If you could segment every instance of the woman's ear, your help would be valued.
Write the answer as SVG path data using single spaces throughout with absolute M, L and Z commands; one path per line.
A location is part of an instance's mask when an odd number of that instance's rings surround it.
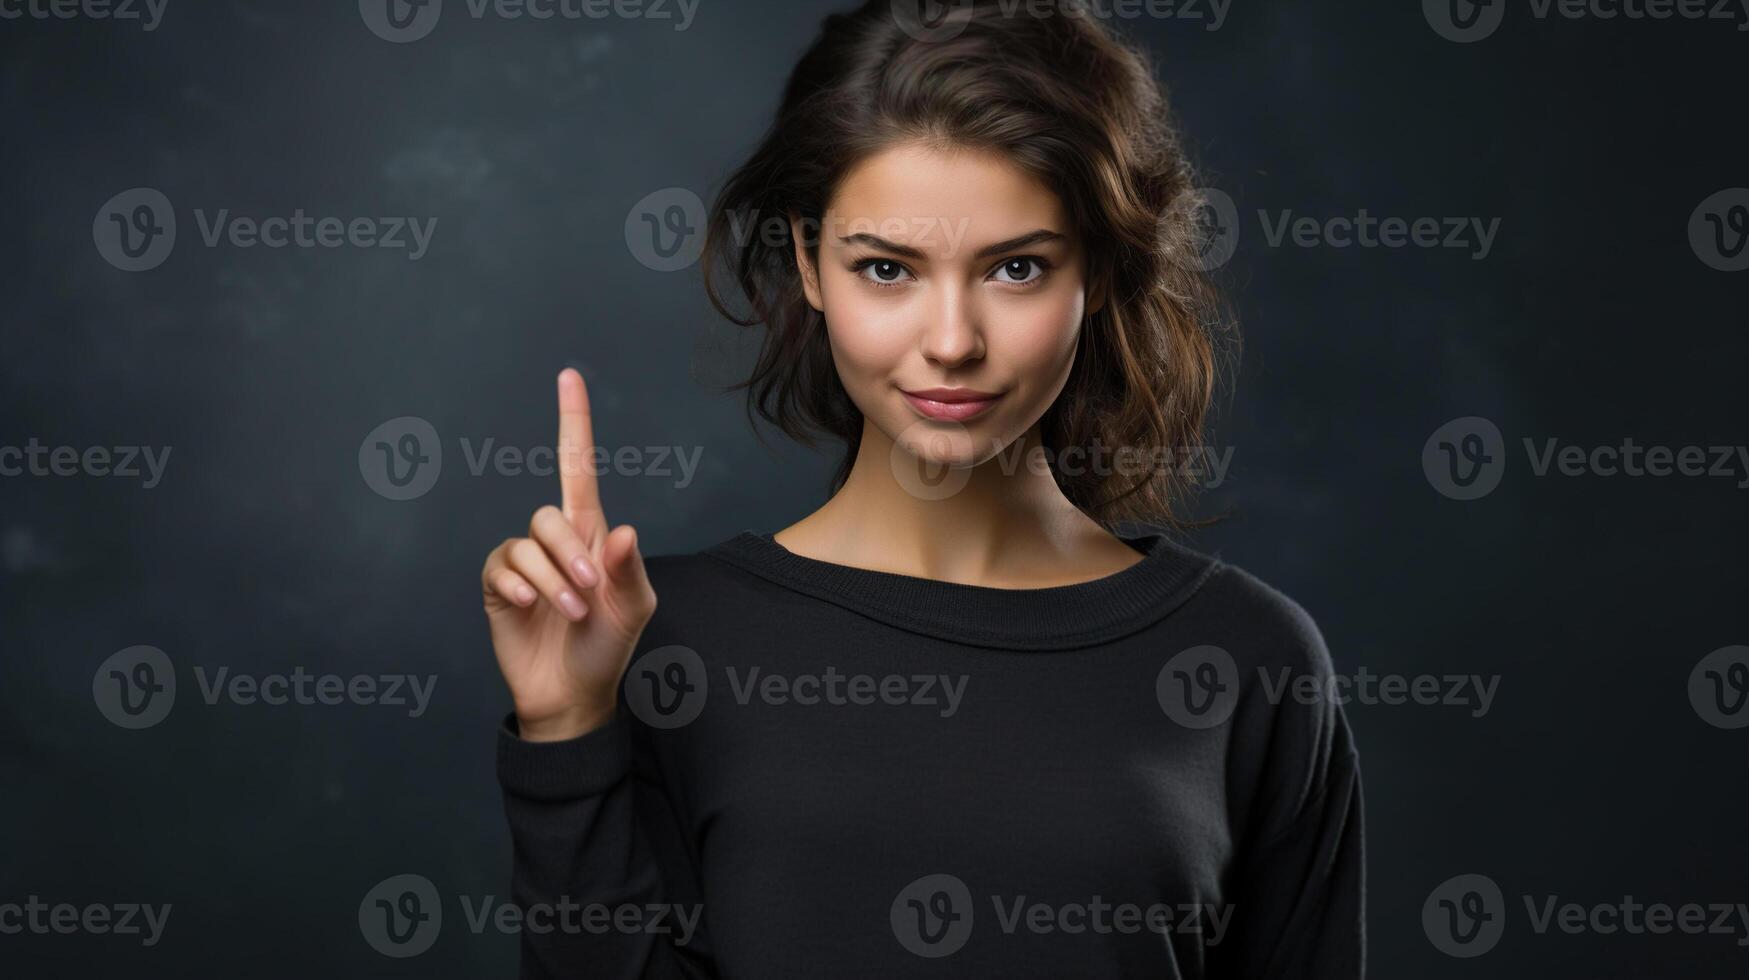
M 806 230 L 810 223 L 803 220 L 795 212 L 790 212 L 789 217 L 796 262 L 801 274 L 805 294 L 808 301 L 816 310 L 823 313 L 823 300 L 819 280 L 817 267 L 811 255 Z M 812 223 L 817 227 L 819 223 Z
M 1091 317 L 1102 309 L 1106 300 L 1106 284 L 1102 281 L 1094 284 L 1089 296 L 1085 312 L 1086 316 Z

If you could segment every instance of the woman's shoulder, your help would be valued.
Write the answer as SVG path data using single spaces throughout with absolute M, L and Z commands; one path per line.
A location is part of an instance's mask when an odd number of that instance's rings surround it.
M 667 551 L 645 556 L 645 567 L 657 600 L 657 608 L 646 629 L 644 645 L 698 641 L 698 637 L 724 634 L 754 635 L 768 629 L 771 623 L 806 614 L 812 600 L 755 571 L 759 566 L 745 558 L 749 549 L 757 546 L 758 535 L 751 531 L 744 531 L 695 551 Z
M 733 567 L 721 559 L 721 553 L 750 532 L 741 532 L 728 538 L 694 551 L 672 550 L 646 556 L 645 565 L 653 586 L 657 589 L 659 598 L 664 584 L 676 587 L 684 587 L 700 582 L 735 576 Z
M 1321 628 L 1306 607 L 1279 588 L 1245 568 L 1220 558 L 1214 558 L 1210 575 L 1188 609 L 1218 624 L 1219 645 L 1247 661 L 1263 660 L 1320 675 L 1331 672 L 1330 657 Z
M 745 530 L 693 551 L 674 550 L 646 556 L 645 565 L 660 605 L 670 599 L 690 605 L 705 602 L 715 605 L 746 599 L 748 589 L 759 589 L 760 577 L 750 574 L 747 556 L 761 546 L 760 535 L 750 530 Z

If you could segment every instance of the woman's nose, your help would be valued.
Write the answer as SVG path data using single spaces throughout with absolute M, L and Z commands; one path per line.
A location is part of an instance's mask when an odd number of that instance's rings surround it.
M 949 367 L 980 358 L 984 355 L 984 338 L 976 302 L 967 289 L 951 285 L 943 291 L 933 320 L 924 327 L 920 344 L 921 353 L 928 359 Z

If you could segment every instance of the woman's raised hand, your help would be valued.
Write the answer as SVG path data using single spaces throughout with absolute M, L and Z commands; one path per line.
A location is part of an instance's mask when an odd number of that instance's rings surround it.
M 618 687 L 629 657 L 658 603 L 637 548 L 635 529 L 625 524 L 609 530 L 601 505 L 592 461 L 594 446 L 587 391 L 580 373 L 568 368 L 558 376 L 559 430 L 556 451 L 561 482 L 561 506 L 540 507 L 530 521 L 527 537 L 508 538 L 488 555 L 482 573 L 484 604 L 498 663 L 511 692 L 522 738 L 545 742 L 576 737 L 604 724 L 614 713 Z

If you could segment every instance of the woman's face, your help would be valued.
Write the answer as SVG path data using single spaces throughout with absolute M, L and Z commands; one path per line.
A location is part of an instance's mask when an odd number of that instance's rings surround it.
M 818 228 L 795 226 L 797 240 L 819 241 L 817 271 L 804 277 L 809 301 L 824 314 L 838 376 L 866 420 L 915 457 L 952 466 L 981 464 L 1028 431 L 1056 399 L 1070 372 L 1087 303 L 1083 249 L 1073 237 L 1062 202 L 1046 186 L 996 154 L 971 150 L 944 151 L 906 143 L 865 159 L 844 177 Z M 811 258 L 798 247 L 798 260 L 806 271 Z

